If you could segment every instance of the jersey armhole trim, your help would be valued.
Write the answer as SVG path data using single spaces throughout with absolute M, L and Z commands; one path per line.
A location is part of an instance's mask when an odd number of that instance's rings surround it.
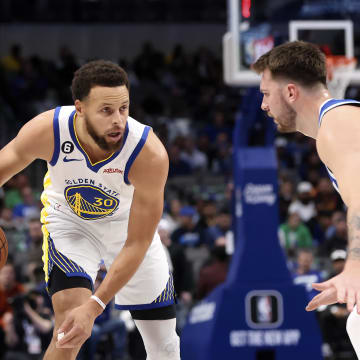
M 130 156 L 126 164 L 124 174 L 124 181 L 127 185 L 131 185 L 131 184 L 128 178 L 128 174 L 133 163 L 138 155 L 142 149 L 147 139 L 149 131 L 150 131 L 151 127 L 147 126 L 145 126 L 141 138 Z
M 54 142 L 54 150 L 52 158 L 49 164 L 52 166 L 56 165 L 59 156 L 60 148 L 60 140 L 59 121 L 59 114 L 61 107 L 57 107 L 55 110 L 53 122 Z
M 320 108 L 319 118 L 318 123 L 319 128 L 321 127 L 322 121 L 325 114 L 330 110 L 336 107 L 344 105 L 349 105 L 360 106 L 360 102 L 359 102 L 355 100 L 349 100 L 345 99 L 341 100 L 337 99 L 330 99 L 324 103 Z

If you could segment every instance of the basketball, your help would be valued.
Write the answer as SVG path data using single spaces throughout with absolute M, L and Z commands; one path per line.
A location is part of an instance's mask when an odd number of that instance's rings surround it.
M 0 227 L 0 269 L 5 265 L 7 260 L 8 254 L 8 243 L 4 232 Z

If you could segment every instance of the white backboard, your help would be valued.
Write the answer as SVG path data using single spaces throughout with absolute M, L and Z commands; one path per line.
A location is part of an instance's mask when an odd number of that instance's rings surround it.
M 227 84 L 247 87 L 248 86 L 256 86 L 260 81 L 260 76 L 242 65 L 244 55 L 242 52 L 242 30 L 249 27 L 249 23 L 241 19 L 241 14 L 240 10 L 241 4 L 241 0 L 228 0 L 228 31 L 223 37 L 223 52 L 224 80 Z M 350 57 L 354 57 L 354 41 L 353 22 L 350 20 L 303 20 L 289 21 L 287 40 L 291 41 L 296 40 L 307 40 L 300 38 L 305 29 L 312 33 L 312 37 L 316 39 L 316 31 L 319 35 L 323 31 L 337 31 L 342 34 L 342 40 L 344 51 L 343 55 Z M 352 75 L 351 80 L 351 84 L 360 84 L 360 70 L 356 68 Z

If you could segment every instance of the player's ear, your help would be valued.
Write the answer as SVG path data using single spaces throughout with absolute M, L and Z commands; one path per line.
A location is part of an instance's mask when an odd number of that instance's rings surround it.
M 293 102 L 297 99 L 299 94 L 299 90 L 297 86 L 295 84 L 291 83 L 288 83 L 286 87 L 286 93 L 285 95 L 287 99 L 289 102 Z
M 74 104 L 75 106 L 76 111 L 79 116 L 83 115 L 84 109 L 84 107 L 81 101 L 77 99 Z

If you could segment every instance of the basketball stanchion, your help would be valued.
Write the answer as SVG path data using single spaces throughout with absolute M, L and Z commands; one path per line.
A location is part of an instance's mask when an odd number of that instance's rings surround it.
M 354 57 L 350 58 L 343 56 L 327 55 L 326 59 L 327 61 L 328 83 L 327 81 L 328 88 L 332 97 L 336 99 L 344 99 L 346 90 L 352 78 L 352 74 L 356 67 L 357 61 Z
M 277 165 L 274 147 L 246 147 L 245 143 L 239 143 L 240 135 L 244 125 L 237 121 L 234 134 L 234 173 L 235 197 L 233 218 L 235 234 L 235 250 L 226 282 L 217 288 L 204 300 L 191 310 L 187 324 L 181 334 L 181 351 L 183 360 L 217 360 L 221 359 L 232 360 L 244 359 L 249 360 L 298 360 L 322 360 L 320 332 L 314 312 L 305 312 L 308 296 L 303 286 L 294 285 L 286 264 L 285 256 L 280 246 L 277 234 L 278 226 L 278 204 Z

